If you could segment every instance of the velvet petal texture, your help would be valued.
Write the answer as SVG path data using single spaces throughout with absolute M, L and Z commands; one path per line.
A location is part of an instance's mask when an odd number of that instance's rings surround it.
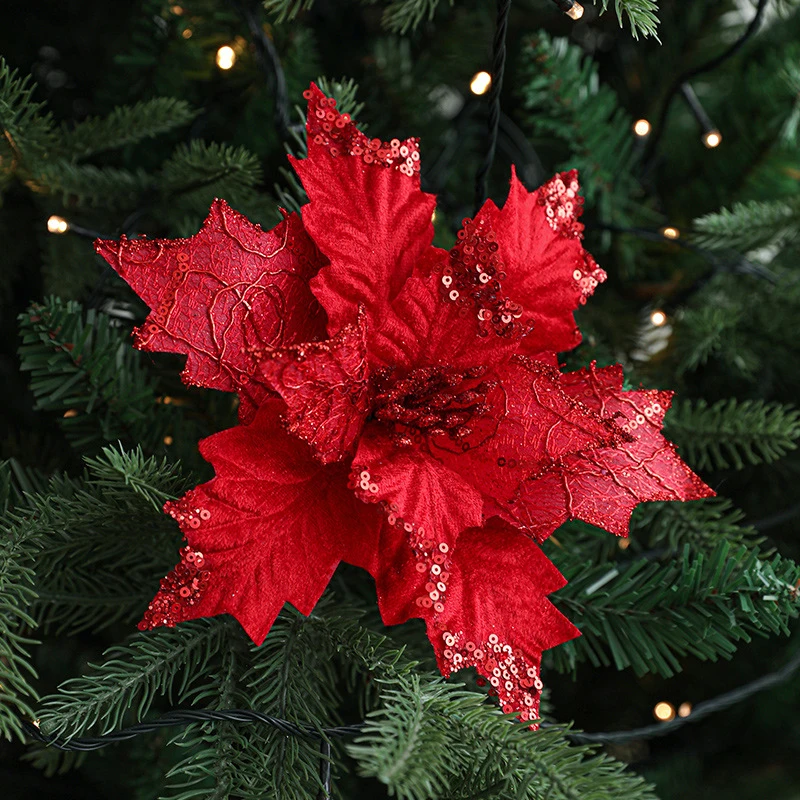
M 284 431 L 280 421 L 281 401 L 276 398 L 264 402 L 252 423 L 216 434 L 201 442 L 201 454 L 215 466 L 216 476 L 165 508 L 178 522 L 188 542 L 177 567 L 165 579 L 139 627 L 143 629 L 224 613 L 233 614 L 256 644 L 261 644 L 282 606 L 287 602 L 309 615 L 327 585 L 340 560 L 358 561 L 364 541 L 375 541 L 383 519 L 374 507 L 359 502 L 347 488 L 347 468 L 341 465 L 322 465 L 305 443 Z

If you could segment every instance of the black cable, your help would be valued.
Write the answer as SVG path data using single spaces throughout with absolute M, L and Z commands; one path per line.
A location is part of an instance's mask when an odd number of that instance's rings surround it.
M 260 24 L 256 13 L 248 0 L 229 0 L 247 25 L 256 51 L 257 60 L 266 77 L 272 93 L 275 107 L 274 112 L 274 119 L 276 127 L 282 140 L 289 139 L 293 129 L 290 118 L 290 101 L 284 72 L 276 49 L 273 42 Z
M 654 154 L 663 134 L 669 110 L 673 100 L 681 90 L 683 85 L 699 75 L 712 70 L 736 54 L 757 31 L 760 26 L 768 0 L 759 0 L 755 15 L 745 31 L 728 49 L 714 58 L 692 69 L 686 71 L 676 78 L 667 94 L 661 113 L 652 135 L 647 143 L 645 154 L 645 161 L 649 160 Z
M 244 723 L 259 722 L 269 725 L 284 734 L 325 741 L 325 737 L 338 737 L 358 735 L 364 726 L 360 724 L 319 729 L 314 727 L 300 725 L 256 711 L 247 709 L 217 710 L 177 709 L 166 713 L 156 720 L 140 723 L 95 737 L 84 737 L 61 740 L 56 736 L 45 734 L 32 722 L 24 721 L 23 726 L 26 732 L 31 738 L 60 750 L 69 751 L 92 751 L 114 743 L 124 741 L 145 733 L 150 733 L 162 728 L 189 724 L 194 722 L 223 721 Z M 330 754 L 329 743 L 327 749 L 321 746 L 321 754 L 328 758 Z M 330 783 L 329 757 L 328 762 L 328 770 L 325 774 L 321 766 L 321 777 L 327 774 L 328 783 Z
M 475 188 L 475 214 L 486 199 L 487 179 L 494 160 L 497 144 L 501 110 L 500 103 L 500 95 L 503 81 L 507 51 L 506 44 L 507 31 L 511 0 L 498 0 L 496 28 L 493 43 L 492 82 L 489 95 L 488 146 L 485 157 L 476 175 Z
M 569 733 L 567 737 L 578 743 L 620 743 L 638 739 L 654 738 L 667 735 L 689 723 L 697 722 L 712 714 L 730 707 L 762 691 L 769 689 L 786 681 L 800 668 L 800 651 L 798 651 L 782 668 L 742 686 L 696 705 L 687 717 L 677 717 L 670 721 L 653 724 L 630 730 L 595 733 Z

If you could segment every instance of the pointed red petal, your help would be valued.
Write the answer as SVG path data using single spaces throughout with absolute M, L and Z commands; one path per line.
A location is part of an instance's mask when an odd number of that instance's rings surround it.
M 351 472 L 351 483 L 358 497 L 368 503 L 380 503 L 390 524 L 404 531 L 421 564 L 430 562 L 434 554 L 452 548 L 460 532 L 466 528 L 480 524 L 482 519 L 482 499 L 480 493 L 447 467 L 416 447 L 400 447 L 396 446 L 381 423 L 371 423 L 365 429 L 359 441 Z
M 279 346 L 324 337 L 325 316 L 307 284 L 325 262 L 296 215 L 291 215 L 267 233 L 220 200 L 215 200 L 199 233 L 188 239 L 162 240 L 133 239 L 97 240 L 95 249 L 124 278 L 152 310 L 143 326 L 135 331 L 135 346 L 145 350 L 188 354 L 182 377 L 186 383 L 240 393 L 242 419 L 248 420 L 269 390 L 262 382 L 252 380 L 257 353 Z
M 580 334 L 575 323 L 573 312 L 607 276 L 581 245 L 583 225 L 578 220 L 582 209 L 576 170 L 557 175 L 534 192 L 527 192 L 512 168 L 511 186 L 505 205 L 498 211 L 489 204 L 480 212 L 492 218 L 499 248 L 498 255 L 505 265 L 507 276 L 503 286 L 505 292 L 533 318 L 535 325 L 532 333 L 525 341 L 527 352 L 534 353 L 540 350 L 563 351 L 571 349 L 580 342 Z
M 308 124 L 308 157 L 302 160 L 290 159 L 311 201 L 302 209 L 304 225 L 331 263 L 312 282 L 314 293 L 327 311 L 330 333 L 335 333 L 356 316 L 360 304 L 365 307 L 370 330 L 378 330 L 391 302 L 400 290 L 415 264 L 430 246 L 433 236 L 432 215 L 435 204 L 434 196 L 421 191 L 419 177 L 419 150 L 417 140 L 383 142 L 378 139 L 370 139 L 358 130 L 348 115 L 341 115 L 334 108 L 335 102 L 313 85 L 305 94 L 309 102 Z
M 463 531 L 454 550 L 440 556 L 437 575 L 420 574 L 415 567 L 419 562 L 409 548 L 403 532 L 386 525 L 382 531 L 379 547 L 372 559 L 361 564 L 374 575 L 382 618 L 387 625 L 400 623 L 411 617 L 424 618 L 440 669 L 445 676 L 471 666 L 488 679 L 506 712 L 519 711 L 525 720 L 536 718 L 542 685 L 539 672 L 541 652 L 576 637 L 578 631 L 546 598 L 566 583 L 556 568 L 529 538 L 494 517 L 483 527 Z
M 470 422 L 471 434 L 455 444 L 443 436 L 429 437 L 431 452 L 452 470 L 481 492 L 486 500 L 485 515 L 512 514 L 521 484 L 551 464 L 572 453 L 607 445 L 626 436 L 618 427 L 564 392 L 559 381 L 559 373 L 548 364 L 517 356 L 484 377 L 484 384 L 494 384 L 486 399 L 487 412 Z
M 179 523 L 188 542 L 178 566 L 166 578 L 139 626 L 143 629 L 173 624 L 190 619 L 229 613 L 237 618 L 253 641 L 260 645 L 285 602 L 290 602 L 305 615 L 311 612 L 341 559 L 354 560 L 365 542 L 377 538 L 381 516 L 375 508 L 359 502 L 347 488 L 346 467 L 339 465 L 322 466 L 306 445 L 284 432 L 278 417 L 282 402 L 276 398 L 263 403 L 251 425 L 237 427 L 212 436 L 201 443 L 202 454 L 215 466 L 216 477 L 165 508 Z
M 270 386 L 281 394 L 288 406 L 287 418 L 290 431 L 308 443 L 322 463 L 338 461 L 351 452 L 370 409 L 369 371 L 367 365 L 364 321 L 360 318 L 358 324 L 345 326 L 333 339 L 322 342 L 297 345 L 268 352 L 259 364 L 258 373 Z
M 674 500 L 684 501 L 709 497 L 715 494 L 677 455 L 674 446 L 659 433 L 673 393 L 650 390 L 622 391 L 622 368 L 618 365 L 599 370 L 593 367 L 563 376 L 562 384 L 566 392 L 613 420 L 633 440 L 568 457 L 525 484 L 513 518 L 539 540 L 544 539 L 561 524 L 569 519 L 579 519 L 619 535 L 627 535 L 632 511 L 640 502 Z

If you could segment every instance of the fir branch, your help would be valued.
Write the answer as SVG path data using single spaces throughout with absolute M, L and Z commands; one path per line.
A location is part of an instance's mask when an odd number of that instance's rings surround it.
M 796 583 L 800 577 L 799 565 L 776 554 L 769 559 L 745 546 L 734 546 L 723 540 L 710 552 L 693 553 L 687 545 L 679 562 L 654 563 L 641 558 L 624 565 L 580 563 L 556 548 L 547 551 L 570 583 L 553 597 L 554 603 L 581 629 L 583 636 L 551 651 L 549 657 L 560 670 L 572 670 L 578 661 L 589 660 L 594 666 L 615 664 L 617 670 L 632 667 L 638 675 L 653 671 L 668 678 L 681 670 L 680 656 L 693 655 L 705 661 L 731 657 L 739 641 L 749 642 L 753 635 L 788 633 L 788 621 L 798 615 Z
M 167 203 L 202 213 L 206 213 L 208 206 L 215 197 L 224 197 L 233 205 L 245 205 L 254 201 L 256 196 L 255 187 L 262 181 L 262 171 L 257 157 L 242 147 L 193 140 L 187 145 L 181 144 L 163 166 L 160 182 Z
M 120 728 L 130 711 L 140 720 L 145 716 L 157 696 L 175 694 L 179 700 L 184 699 L 194 682 L 208 673 L 213 657 L 223 646 L 225 621 L 216 618 L 209 620 L 192 620 L 174 628 L 162 628 L 133 637 L 127 644 L 113 647 L 104 653 L 104 661 L 99 665 L 89 665 L 89 671 L 85 676 L 68 680 L 60 686 L 57 693 L 43 699 L 40 716 L 40 728 L 46 733 L 68 740 L 95 728 L 105 732 Z
M 34 718 L 32 703 L 39 698 L 31 681 L 37 677 L 31 663 L 29 648 L 38 643 L 27 635 L 28 630 L 36 627 L 36 622 L 28 611 L 36 599 L 33 567 L 42 545 L 36 530 L 27 524 L 24 518 L 12 512 L 13 480 L 10 463 L 0 464 L 0 558 L 0 734 L 7 739 L 24 737 L 20 716 Z
M 106 208 L 115 210 L 132 208 L 139 204 L 143 196 L 154 188 L 153 178 L 141 169 L 134 171 L 109 167 L 99 167 L 87 164 L 74 164 L 64 160 L 59 160 L 44 165 L 36 172 L 34 182 L 44 190 L 60 195 L 63 203 L 67 205 L 75 204 L 79 207 Z
M 142 141 L 189 124 L 199 114 L 183 100 L 159 97 L 139 102 L 132 106 L 119 106 L 104 118 L 91 117 L 77 124 L 71 129 L 62 129 L 62 141 L 67 155 L 74 160 Z
M 37 401 L 36 408 L 58 413 L 62 429 L 75 447 L 82 450 L 96 450 L 104 441 L 121 440 L 130 444 L 141 442 L 150 452 L 161 448 L 164 435 L 169 430 L 176 413 L 172 407 L 157 404 L 154 386 L 144 368 L 142 358 L 130 345 L 127 332 L 119 328 L 112 318 L 92 310 L 85 313 L 79 304 L 49 297 L 42 305 L 35 305 L 19 317 L 23 343 L 19 349 L 22 370 L 31 373 L 30 387 Z
M 424 21 L 431 21 L 441 0 L 389 0 L 382 16 L 382 24 L 385 29 L 393 33 L 404 34 L 410 30 L 414 30 Z M 450 8 L 455 0 L 449 0 Z
M 735 250 L 746 252 L 771 244 L 781 244 L 796 239 L 800 233 L 800 200 L 792 198 L 769 201 L 754 201 L 734 204 L 731 209 L 723 209 L 694 220 L 693 227 L 695 232 L 693 239 L 699 246 L 714 250 Z
M 773 462 L 797 447 L 797 441 L 800 437 L 800 412 L 791 406 L 759 400 L 738 401 L 734 398 L 719 401 L 712 405 L 701 399 L 696 401 L 684 400 L 674 405 L 667 417 L 665 428 L 667 436 L 679 446 L 685 459 L 699 470 L 726 469 L 732 467 L 740 470 L 746 466 Z
M 637 510 L 632 521 L 632 532 L 636 539 L 645 537 L 646 546 L 652 548 L 667 546 L 671 552 L 681 552 L 684 546 L 689 545 L 694 552 L 711 552 L 724 540 L 732 546 L 745 546 L 749 549 L 755 549 L 764 542 L 754 527 L 741 525 L 745 514 L 726 498 L 718 497 L 691 502 L 657 502 L 642 504 Z
M 713 298 L 705 298 L 706 302 L 696 308 L 689 308 L 682 311 L 678 317 L 675 329 L 677 368 L 678 374 L 694 371 L 708 362 L 710 358 L 728 356 L 727 361 L 734 363 L 740 372 L 747 372 L 753 368 L 752 358 L 745 348 L 736 346 L 740 340 L 738 334 L 746 311 L 728 297 L 717 296 Z
M 2 172 L 11 172 L 24 161 L 33 166 L 48 159 L 56 142 L 52 115 L 45 111 L 45 104 L 34 100 L 36 85 L 29 76 L 21 77 L 16 70 L 12 71 L 5 60 L 0 56 L 0 129 L 14 157 L 10 164 L 2 163 Z
M 623 27 L 623 14 L 628 17 L 632 34 L 635 40 L 641 33 L 644 37 L 653 36 L 658 42 L 657 29 L 659 22 L 657 15 L 658 7 L 656 0 L 614 0 L 615 8 L 620 27 Z M 602 0 L 601 14 L 606 12 L 610 0 Z
M 564 39 L 554 39 L 541 31 L 523 46 L 521 65 L 522 96 L 526 122 L 535 137 L 563 142 L 569 152 L 569 159 L 558 168 L 574 168 L 579 170 L 587 202 L 597 204 L 603 221 L 623 219 L 624 210 L 633 206 L 642 191 L 632 173 L 636 158 L 630 131 L 632 120 L 622 108 L 614 91 L 599 81 L 597 66 L 586 57 L 582 49 Z

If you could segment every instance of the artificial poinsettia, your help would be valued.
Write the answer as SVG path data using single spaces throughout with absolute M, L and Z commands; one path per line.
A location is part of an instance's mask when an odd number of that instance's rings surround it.
M 693 499 L 711 493 L 659 434 L 668 393 L 622 392 L 620 368 L 560 374 L 556 352 L 574 347 L 580 339 L 572 313 L 606 276 L 583 247 L 577 174 L 565 172 L 531 194 L 512 173 L 510 194 L 502 209 L 488 201 L 473 220 L 467 219 L 450 252 L 432 246 L 434 198 L 420 190 L 418 141 L 369 139 L 313 85 L 308 92 L 308 158 L 292 162 L 309 197 L 301 218 L 290 216 L 266 233 L 218 201 L 200 234 L 188 240 L 100 242 L 97 248 L 155 310 L 138 335 L 139 346 L 189 353 L 185 375 L 192 382 L 240 392 L 243 402 L 242 425 L 201 442 L 201 452 L 215 467 L 217 477 L 166 507 L 187 537 L 179 565 L 164 579 L 140 626 L 146 628 L 227 612 L 237 617 L 255 642 L 261 643 L 285 601 L 309 614 L 341 560 L 365 568 L 375 578 L 380 609 L 387 625 L 422 617 L 443 674 L 472 665 L 490 681 L 504 708 L 532 720 L 538 711 L 540 653 L 578 634 L 546 597 L 564 581 L 536 544 L 567 519 L 580 518 L 624 534 L 632 507 L 648 499 Z

